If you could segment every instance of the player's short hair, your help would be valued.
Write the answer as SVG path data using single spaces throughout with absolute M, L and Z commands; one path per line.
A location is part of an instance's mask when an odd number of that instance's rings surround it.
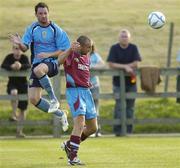
M 35 7 L 35 13 L 37 13 L 39 7 L 40 8 L 47 8 L 48 12 L 49 10 L 49 8 L 47 4 L 43 2 L 39 2 Z
M 90 37 L 89 39 L 87 36 L 81 35 L 82 36 L 78 37 L 77 42 L 79 42 L 81 46 L 87 44 L 87 43 L 91 43 Z

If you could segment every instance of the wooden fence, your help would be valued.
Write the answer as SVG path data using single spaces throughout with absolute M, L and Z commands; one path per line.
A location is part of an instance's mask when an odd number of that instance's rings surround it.
M 108 69 L 104 69 L 97 70 L 93 70 L 92 69 L 91 74 L 95 74 L 99 76 L 120 76 L 121 80 L 120 81 L 121 88 L 118 97 L 120 97 L 122 102 L 122 115 L 121 119 L 100 119 L 99 123 L 109 125 L 118 125 L 120 124 L 122 128 L 122 136 L 125 136 L 127 132 L 126 127 L 126 125 L 131 123 L 136 124 L 154 124 L 158 123 L 167 124 L 175 124 L 180 123 L 180 119 L 166 118 L 167 119 L 162 118 L 156 119 L 134 119 L 134 120 L 126 118 L 126 99 L 139 98 L 161 98 L 180 97 L 180 92 L 169 92 L 143 93 L 145 92 L 138 93 L 140 92 L 134 93 L 130 92 L 126 93 L 125 90 L 125 75 L 128 75 L 122 70 L 116 70 Z M 54 116 L 52 121 L 25 121 L 24 123 L 20 123 L 20 124 L 29 125 L 52 125 L 53 123 L 53 136 L 56 137 L 60 137 L 60 131 L 61 129 L 59 120 Z M 60 87 L 61 81 L 60 83 L 61 78 L 64 74 L 64 70 L 60 70 L 60 74 L 53 78 L 53 86 L 58 100 L 63 99 L 65 99 L 65 95 L 63 95 L 62 96 Z M 175 76 L 180 75 L 180 70 L 175 68 L 162 68 L 160 69 L 160 73 L 161 75 L 170 76 Z M 6 77 L 9 76 L 28 76 L 29 72 L 28 71 L 22 72 L 14 72 L 6 71 L 2 69 L 0 69 L 0 76 Z M 8 95 L 0 95 L 0 101 L 5 100 L 10 100 L 14 99 L 23 100 L 27 100 L 27 95 L 12 96 Z M 112 92 L 110 93 L 102 93 L 99 95 L 99 99 L 113 99 L 115 98 Z M 0 126 L 8 126 L 14 123 L 0 119 Z M 138 76 L 141 75 L 139 70 L 136 71 L 136 72 Z

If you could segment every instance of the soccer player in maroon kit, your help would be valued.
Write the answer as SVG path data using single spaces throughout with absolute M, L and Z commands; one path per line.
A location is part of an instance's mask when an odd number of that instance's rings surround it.
M 91 41 L 88 37 L 84 36 L 80 36 L 77 40 L 77 42 L 72 43 L 71 48 L 63 53 L 59 58 L 59 62 L 64 65 L 65 74 L 66 78 L 66 97 L 70 108 L 74 123 L 72 132 L 69 140 L 62 143 L 61 146 L 63 150 L 65 150 L 68 160 L 68 164 L 73 165 L 82 165 L 82 163 L 77 156 L 78 150 L 81 142 L 85 140 L 87 137 L 96 132 L 97 128 L 97 116 L 93 99 L 89 88 L 91 87 L 90 80 L 90 58 L 89 53 L 91 49 Z

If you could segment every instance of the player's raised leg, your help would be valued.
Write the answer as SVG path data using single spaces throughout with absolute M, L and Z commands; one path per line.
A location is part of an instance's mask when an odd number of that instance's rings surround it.
M 46 64 L 42 63 L 40 64 L 39 65 L 35 67 L 33 71 L 37 78 L 38 78 L 41 85 L 46 91 L 47 92 L 50 99 L 50 106 L 48 110 L 48 112 L 52 112 L 56 111 L 59 107 L 59 103 L 55 95 L 53 88 L 51 84 L 51 82 L 47 74 L 49 70 L 48 66 Z
M 50 103 L 45 99 L 41 97 L 41 94 L 42 88 L 38 87 L 30 87 L 28 90 L 29 99 L 32 104 L 36 106 L 36 107 L 44 112 L 48 113 L 48 111 L 50 107 Z M 67 131 L 69 124 L 68 124 L 66 112 L 64 112 L 59 109 L 52 113 L 54 114 L 60 119 L 62 126 L 63 131 Z

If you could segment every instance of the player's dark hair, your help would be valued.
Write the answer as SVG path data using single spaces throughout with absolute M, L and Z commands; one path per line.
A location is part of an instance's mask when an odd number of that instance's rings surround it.
M 80 45 L 84 45 L 88 43 L 91 43 L 91 41 L 87 36 L 81 35 L 83 36 L 78 37 L 77 42 L 81 43 L 80 44 Z
M 47 4 L 43 2 L 39 2 L 35 7 L 35 13 L 37 13 L 39 7 L 40 8 L 47 8 L 48 12 L 49 10 L 48 5 Z

